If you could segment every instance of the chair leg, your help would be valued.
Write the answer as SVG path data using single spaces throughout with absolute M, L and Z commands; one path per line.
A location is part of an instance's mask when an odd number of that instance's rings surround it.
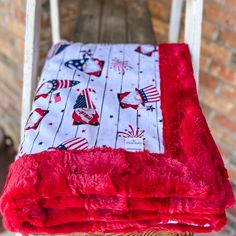
M 185 25 L 185 42 L 189 45 L 190 51 L 192 58 L 192 62 L 194 71 L 194 75 L 196 82 L 197 87 L 198 87 L 199 79 L 199 72 L 200 56 L 201 38 L 202 24 L 203 4 L 203 0 L 187 0 L 186 3 Z
M 172 43 L 177 43 L 179 39 L 180 26 L 181 22 L 181 15 L 183 7 L 183 0 L 172 0 L 171 10 L 170 19 L 169 37 L 169 42 Z
M 23 136 L 23 132 L 26 120 L 29 114 L 31 107 L 33 97 L 37 82 L 37 76 L 38 60 L 39 50 L 40 30 L 40 26 L 41 12 L 42 4 L 41 0 L 27 0 L 26 15 L 25 38 L 24 66 L 23 75 L 23 85 L 22 98 L 21 131 L 21 136 Z
M 59 8 L 59 4 L 58 0 L 50 0 L 50 16 L 52 32 L 52 38 L 53 44 L 54 44 L 60 41 L 60 25 Z

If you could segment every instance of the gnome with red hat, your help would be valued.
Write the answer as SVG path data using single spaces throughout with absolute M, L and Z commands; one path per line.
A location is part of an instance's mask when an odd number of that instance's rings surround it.
M 159 101 L 160 100 L 160 96 L 159 93 L 154 85 L 150 85 L 141 89 L 135 88 L 135 91 L 131 92 L 127 91 L 128 92 L 119 93 L 117 94 L 120 105 L 122 109 L 131 108 L 137 110 L 139 109 L 139 105 L 145 106 L 146 103 L 155 102 Z
M 50 80 L 46 82 L 41 84 L 41 86 L 37 89 L 36 94 L 34 100 L 36 100 L 40 98 L 40 97 L 47 98 L 49 94 L 53 93 L 53 92 L 62 88 L 69 88 L 74 86 L 80 83 L 79 81 L 67 80 Z
M 73 121 L 73 125 L 78 125 L 87 124 L 95 126 L 99 125 L 99 116 L 96 110 L 96 108 L 94 104 L 90 98 L 90 94 L 91 92 L 96 93 L 95 90 L 88 88 L 83 90 L 82 90 L 78 97 L 74 106 L 74 111 L 72 115 Z
M 37 129 L 37 128 L 44 117 L 49 111 L 48 110 L 44 110 L 40 108 L 36 108 L 29 116 L 29 117 L 26 124 L 25 129 L 26 130 L 35 129 L 33 130 Z
M 82 58 L 83 59 L 74 59 L 70 60 L 65 63 L 65 66 L 69 68 L 73 68 L 77 69 L 89 75 L 97 76 L 98 77 L 101 75 L 104 64 L 104 61 L 100 60 L 97 58 L 93 58 L 90 52 L 84 52 Z

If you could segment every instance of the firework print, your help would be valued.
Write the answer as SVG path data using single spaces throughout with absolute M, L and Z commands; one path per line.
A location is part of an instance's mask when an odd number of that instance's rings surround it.
M 132 140 L 142 140 L 144 149 L 154 153 L 164 153 L 162 133 L 162 120 L 161 101 L 160 78 L 158 66 L 158 48 L 151 45 L 125 44 L 87 44 L 75 43 L 56 48 L 52 55 L 47 60 L 37 89 L 35 93 L 32 111 L 25 128 L 24 140 L 21 144 L 20 153 L 38 153 L 46 150 L 50 151 L 57 150 L 82 150 L 94 147 L 126 148 L 125 140 L 132 138 Z
M 133 68 L 129 65 L 128 61 L 124 61 L 116 57 L 113 59 L 112 60 L 111 65 L 111 69 L 112 69 L 119 73 L 120 74 L 124 75 L 125 73 L 125 71 L 130 70 Z

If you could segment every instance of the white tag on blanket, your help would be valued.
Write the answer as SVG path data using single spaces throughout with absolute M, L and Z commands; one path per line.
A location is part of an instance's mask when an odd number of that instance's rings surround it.
M 130 138 L 125 138 L 125 149 L 128 151 L 132 152 L 139 151 L 143 151 L 144 149 L 143 138 L 132 138 L 128 137 Z

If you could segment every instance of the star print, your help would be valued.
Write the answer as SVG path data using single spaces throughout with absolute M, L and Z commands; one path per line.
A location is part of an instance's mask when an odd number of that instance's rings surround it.
M 110 89 L 111 92 L 114 90 Z
M 95 80 L 91 79 L 92 82 Z
M 138 117 L 141 117 L 140 113 L 139 115 L 138 113 Z
M 162 122 L 162 120 L 159 120 L 159 122 Z
M 140 73 L 143 73 L 143 71 L 140 71 Z
M 110 115 L 110 118 L 113 118 L 113 115 Z
M 54 123 L 50 122 L 49 125 L 52 125 Z
M 44 142 L 39 142 L 38 145 L 42 145 L 43 143 Z
M 61 112 L 64 112 L 64 109 L 62 109 Z
M 86 132 L 86 130 L 82 130 L 82 133 Z

